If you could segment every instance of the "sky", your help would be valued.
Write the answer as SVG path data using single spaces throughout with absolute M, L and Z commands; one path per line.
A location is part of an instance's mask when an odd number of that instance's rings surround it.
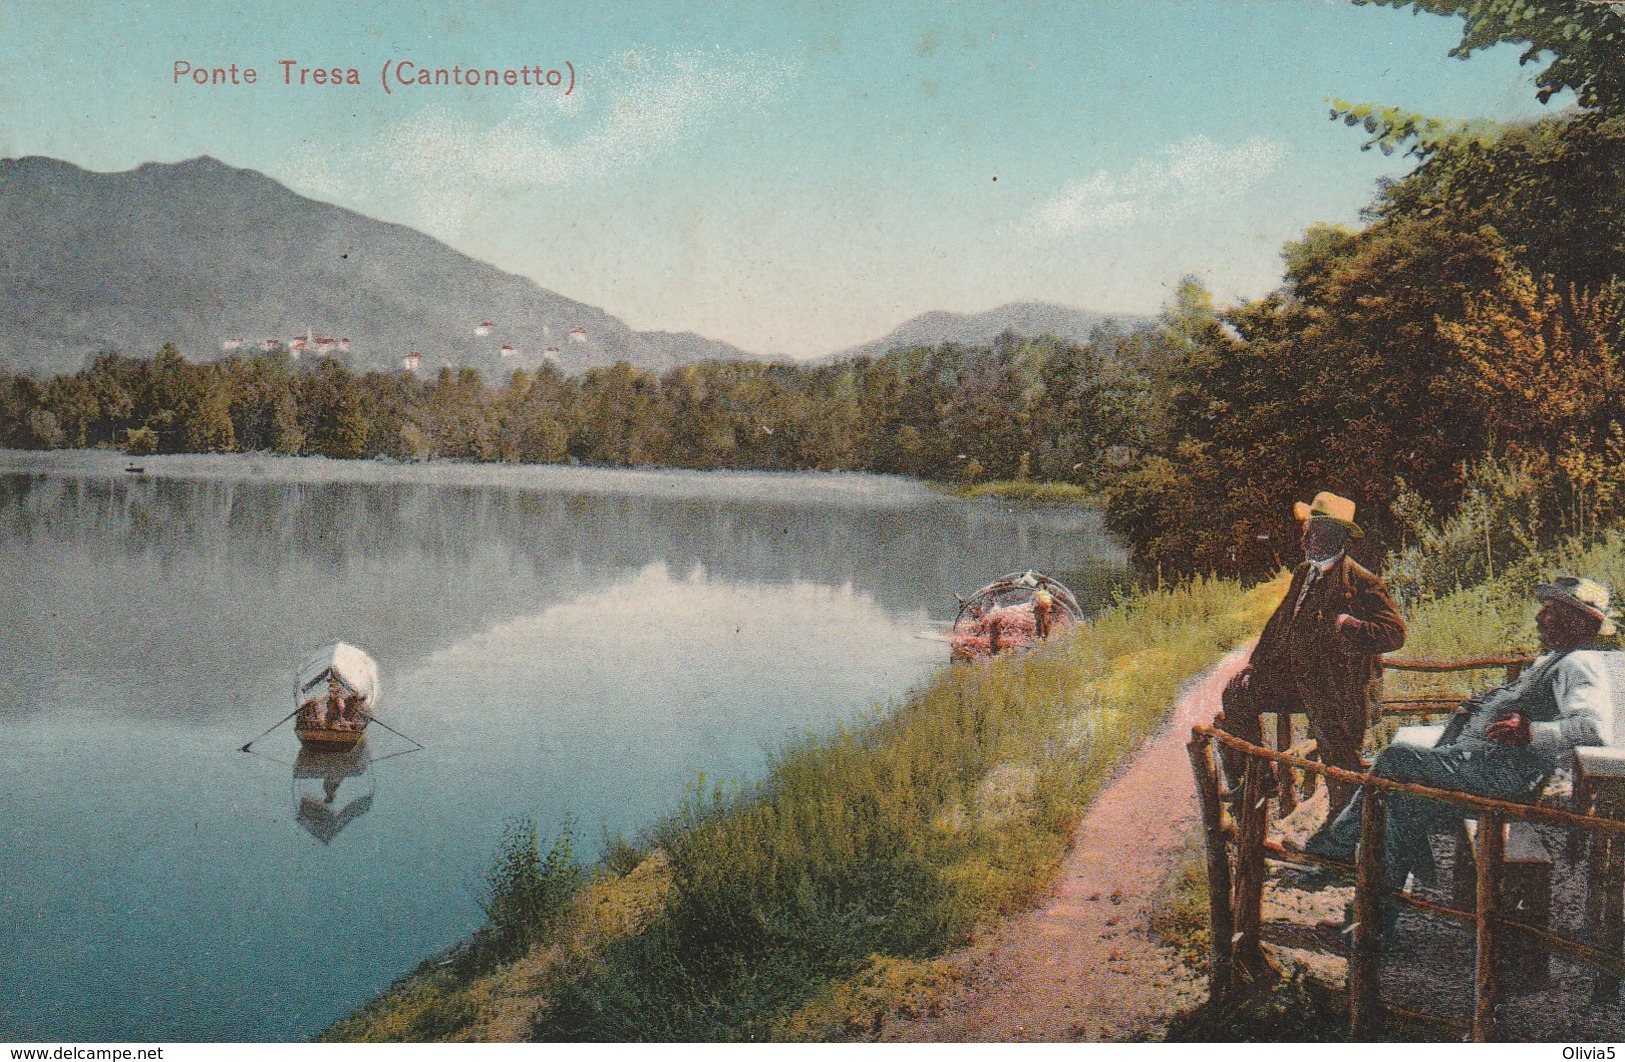
M 1505 45 L 1463 61 L 1446 56 L 1460 36 L 1460 21 L 1330 0 L 852 0 L 602 0 L 596 4 L 481 0 L 429 5 L 399 0 L 29 4 L 0 1 L 0 158 L 47 154 L 99 172 L 206 155 L 266 174 L 302 194 L 421 230 L 465 253 L 614 314 L 634 328 L 697 332 L 759 353 L 811 358 L 874 339 L 926 310 L 978 312 L 1012 301 L 1043 300 L 1106 313 L 1157 313 L 1183 275 L 1195 274 L 1223 304 L 1262 294 L 1280 283 L 1280 248 L 1316 222 L 1356 224 L 1380 177 L 1403 174 L 1415 161 L 1361 149 L 1364 133 L 1329 120 L 1329 99 L 1384 103 L 1445 117 L 1520 120 L 1561 108 L 1536 102 L 1533 72 Z M 420 70 L 513 70 L 520 84 L 416 85 Z M 195 72 L 235 67 L 239 83 L 194 83 Z M 360 84 L 317 84 L 311 71 L 336 69 Z

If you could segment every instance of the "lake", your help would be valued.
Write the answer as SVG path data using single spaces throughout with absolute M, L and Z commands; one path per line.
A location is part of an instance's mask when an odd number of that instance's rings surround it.
M 787 739 L 867 718 L 945 665 L 947 644 L 920 636 L 954 617 L 954 596 L 1026 566 L 1050 571 L 1096 602 L 1126 563 L 1092 511 L 958 501 L 906 480 L 878 476 L 727 474 L 351 462 L 246 456 L 144 458 L 135 476 L 121 454 L 0 452 L 0 928 L 0 1041 L 280 1041 L 309 1037 L 480 925 L 479 887 L 508 822 L 527 815 L 547 838 L 571 821 L 580 857 L 592 859 L 607 832 L 630 836 L 674 810 L 697 778 L 748 784 Z M 377 657 L 385 689 L 361 756 L 313 769 L 284 723 L 245 754 L 238 748 L 294 709 L 294 671 L 310 648 L 342 638 Z

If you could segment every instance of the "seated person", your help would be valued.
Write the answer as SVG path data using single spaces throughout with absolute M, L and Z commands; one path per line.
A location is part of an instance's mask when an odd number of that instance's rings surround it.
M 345 722 L 346 718 L 345 711 L 346 703 L 343 687 L 336 678 L 330 678 L 327 702 L 326 725 L 330 728 Z
M 1395 744 L 1380 752 L 1370 773 L 1380 778 L 1514 802 L 1533 803 L 1553 771 L 1566 763 L 1575 746 L 1611 744 L 1623 735 L 1615 735 L 1612 685 L 1605 657 L 1593 647 L 1597 638 L 1614 634 L 1608 590 L 1591 580 L 1565 577 L 1537 587 L 1536 598 L 1543 603 L 1535 620 L 1545 652 L 1514 681 L 1465 701 L 1434 748 Z M 1450 829 L 1466 815 L 1459 806 L 1398 793 L 1387 793 L 1386 876 L 1389 887 L 1403 890 L 1411 873 L 1424 883 L 1433 884 L 1436 874 L 1428 834 Z M 1308 840 L 1306 851 L 1331 858 L 1352 859 L 1360 836 L 1363 794 L 1358 794 L 1337 817 Z M 1383 927 L 1387 933 L 1397 916 L 1396 906 L 1384 906 Z
M 300 707 L 299 720 L 300 724 L 320 727 L 325 726 L 325 701 L 317 698 L 313 697 L 303 702 Z

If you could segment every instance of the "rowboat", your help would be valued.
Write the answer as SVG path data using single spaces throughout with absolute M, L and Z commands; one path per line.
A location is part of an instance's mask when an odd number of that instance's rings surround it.
M 1041 572 L 1029 570 L 1010 574 L 989 584 L 969 597 L 959 597 L 960 608 L 949 634 L 950 658 L 955 661 L 966 661 L 1027 648 L 1067 626 L 1084 621 L 1084 614 L 1074 594 L 1061 582 Z
M 298 672 L 296 702 L 299 706 L 294 731 L 305 748 L 348 750 L 359 742 L 376 708 L 381 692 L 376 662 L 362 650 L 345 642 L 335 642 L 315 650 Z

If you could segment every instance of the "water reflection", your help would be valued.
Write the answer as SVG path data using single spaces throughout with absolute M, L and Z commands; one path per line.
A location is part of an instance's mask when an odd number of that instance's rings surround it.
M 547 829 L 573 816 L 586 859 L 602 830 L 634 834 L 674 808 L 697 773 L 742 783 L 758 776 L 786 738 L 854 721 L 946 662 L 946 645 L 915 637 L 933 619 L 952 619 L 954 597 L 1004 572 L 1034 566 L 1060 576 L 1084 597 L 1121 567 L 1093 515 L 964 504 L 880 480 L 847 497 L 810 477 L 781 477 L 730 500 L 708 479 L 681 480 L 678 489 L 616 493 L 617 475 L 570 474 L 593 490 L 545 491 L 508 483 L 278 482 L 229 477 L 174 479 L 164 458 L 135 479 L 109 454 L 108 474 L 0 475 L 0 846 L 0 1040 L 274 1040 L 306 1038 L 481 922 L 476 885 L 511 817 L 528 816 Z M 311 646 L 338 639 L 369 647 L 385 677 L 392 731 L 369 726 L 366 751 L 349 760 L 302 757 L 290 725 L 236 752 L 285 712 L 290 679 Z M 337 924 L 319 905 L 289 904 L 289 897 L 360 896 L 376 901 Z
M 355 746 L 343 751 L 323 750 L 301 747 L 292 772 L 292 788 L 296 823 L 324 845 L 330 844 L 345 827 L 371 810 L 375 793 L 373 782 L 367 771 L 372 759 L 367 740 L 364 736 Z
M 286 660 L 316 640 L 344 638 L 374 647 L 385 670 L 401 670 L 496 623 L 571 598 L 593 583 L 627 577 L 656 562 L 679 574 L 702 570 L 714 582 L 850 586 L 890 611 L 926 610 L 933 619 L 952 619 L 953 592 L 971 590 L 999 572 L 1034 566 L 1059 576 L 1087 600 L 1122 572 L 1121 559 L 1090 512 L 1023 511 L 930 498 L 905 507 L 797 500 L 794 477 L 786 478 L 782 496 L 727 504 L 708 499 L 560 493 L 399 483 L 280 483 L 7 474 L 0 477 L 0 572 L 18 596 L 0 605 L 18 636 L 0 642 L 0 715 L 33 712 L 53 703 L 51 686 L 68 666 L 94 685 L 119 684 L 125 710 L 161 715 L 237 713 L 205 677 L 243 666 L 242 644 L 222 630 L 254 632 L 256 660 Z M 294 604 L 323 601 L 319 616 Z M 152 687 L 159 671 L 169 686 Z

